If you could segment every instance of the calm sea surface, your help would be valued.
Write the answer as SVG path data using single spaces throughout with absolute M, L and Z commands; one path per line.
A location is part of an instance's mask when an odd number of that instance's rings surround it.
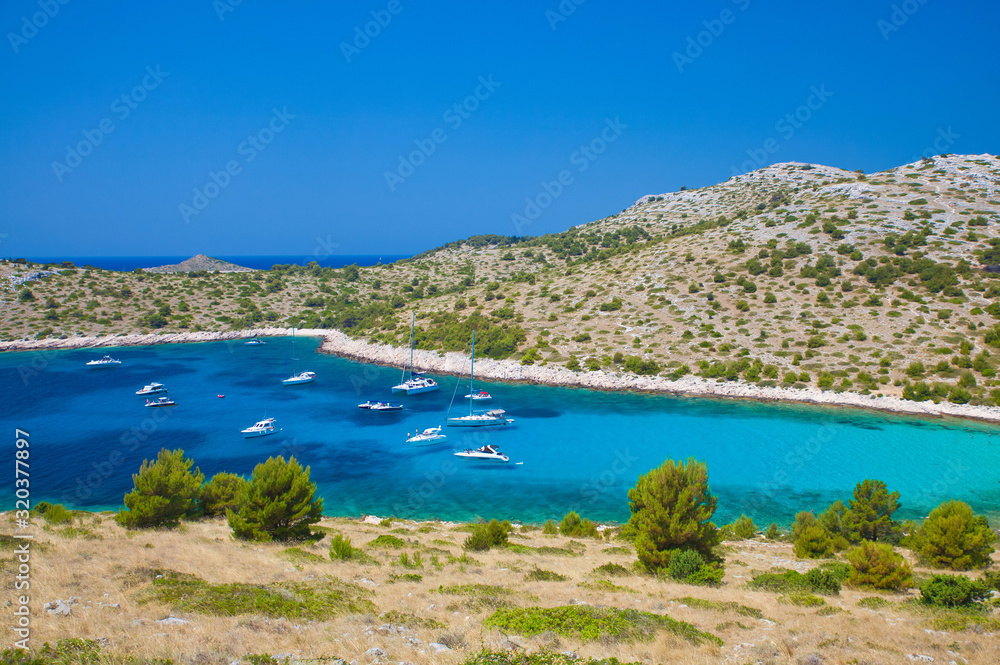
M 380 262 L 384 264 L 393 262 L 409 257 L 405 255 L 327 255 L 322 253 L 318 255 L 249 255 L 219 256 L 213 257 L 245 267 L 262 270 L 268 269 L 277 264 L 295 264 L 303 266 L 314 260 L 322 267 L 340 268 L 346 265 L 373 266 Z M 131 271 L 136 269 L 178 264 L 191 256 L 140 256 L 84 257 L 61 256 L 59 257 L 26 257 L 30 260 L 39 263 L 57 263 L 69 260 L 79 267 L 89 265 L 106 270 L 123 271 Z
M 1000 428 L 968 422 L 922 420 L 847 410 L 480 382 L 517 423 L 505 429 L 479 432 L 446 427 L 447 444 L 415 449 L 404 442 L 408 431 L 444 424 L 457 378 L 440 376 L 441 391 L 412 397 L 393 398 L 389 390 L 400 378 L 400 370 L 356 363 L 317 353 L 317 339 L 297 338 L 295 369 L 316 371 L 315 383 L 285 387 L 279 381 L 289 375 L 290 338 L 270 338 L 263 347 L 224 342 L 112 349 L 124 365 L 116 369 L 89 369 L 84 364 L 107 350 L 0 353 L 0 399 L 9 466 L 13 467 L 15 427 L 30 432 L 31 499 L 61 502 L 75 508 L 117 508 L 141 463 L 162 448 L 183 448 L 207 476 L 223 470 L 249 475 L 255 465 L 272 455 L 293 455 L 311 468 L 329 515 L 372 515 L 459 520 L 495 517 L 538 522 L 574 510 L 595 520 L 624 521 L 628 516 L 626 493 L 639 475 L 669 459 L 694 457 L 708 461 L 712 491 L 719 495 L 718 523 L 747 512 L 760 523 L 789 524 L 798 510 L 820 510 L 837 498 L 848 499 L 855 483 L 869 477 L 882 479 L 902 495 L 904 517 L 921 517 L 944 498 L 958 498 L 993 516 L 1000 514 Z M 511 464 L 481 467 L 452 456 L 453 450 L 486 444 L 496 444 L 511 457 Z M 165 383 L 179 406 L 152 410 L 134 392 L 150 381 Z M 282 433 L 244 441 L 239 430 L 266 416 L 276 417 Z M 371 413 L 355 406 L 369 398 L 404 401 L 402 413 Z M 13 472 L 0 487 L 4 506 L 13 507 Z M 452 413 L 466 411 L 467 376 Z

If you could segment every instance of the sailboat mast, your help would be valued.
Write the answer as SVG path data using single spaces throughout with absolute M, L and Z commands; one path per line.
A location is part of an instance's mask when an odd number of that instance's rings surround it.
M 472 341 L 472 352 L 470 370 L 470 389 L 474 378 L 474 366 L 475 344 L 475 330 L 473 330 Z M 473 414 L 473 410 L 474 398 L 473 400 L 471 391 L 470 390 L 470 397 L 469 401 L 470 405 L 470 418 Z
M 413 373 L 413 358 L 414 336 L 415 312 L 413 312 L 411 320 L 411 331 L 410 348 L 411 352 L 410 359 L 410 378 L 412 381 Z

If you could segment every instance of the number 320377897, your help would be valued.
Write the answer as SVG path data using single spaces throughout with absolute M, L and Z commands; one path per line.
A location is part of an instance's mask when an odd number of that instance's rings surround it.
M 16 494 L 16 504 L 15 519 L 28 519 L 30 513 L 29 490 L 29 465 L 28 460 L 30 455 L 29 450 L 30 444 L 28 440 L 29 433 L 16 428 L 15 478 Z

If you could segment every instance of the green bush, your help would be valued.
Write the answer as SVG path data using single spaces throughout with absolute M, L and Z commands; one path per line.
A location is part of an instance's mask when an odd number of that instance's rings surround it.
M 748 588 L 786 594 L 803 593 L 815 593 L 825 595 L 836 595 L 840 593 L 842 575 L 841 571 L 822 568 L 813 569 L 804 574 L 794 570 L 789 570 L 779 573 L 762 573 L 757 575 L 747 584 Z
M 680 581 L 684 581 L 691 575 L 697 572 L 704 565 L 705 561 L 701 554 L 693 550 L 675 550 L 671 554 L 667 568 L 668 574 L 673 578 Z
M 971 507 L 966 503 L 959 501 L 946 501 L 935 508 L 913 536 L 913 548 L 921 558 L 934 567 L 956 570 L 967 570 L 987 565 L 994 550 L 993 544 L 996 540 L 996 536 L 989 526 L 985 517 L 975 516 Z
M 377 537 L 367 544 L 369 548 L 381 548 L 400 549 L 405 547 L 406 545 L 405 541 L 395 536 L 387 534 L 382 534 Z
M 691 584 L 706 586 L 716 586 L 721 584 L 724 574 L 724 569 L 718 564 L 706 564 L 687 577 L 684 581 Z
M 559 526 L 559 532 L 565 536 L 572 536 L 591 537 L 596 538 L 600 537 L 595 524 L 588 519 L 584 518 L 581 520 L 580 516 L 575 512 L 571 511 L 564 516 Z
M 556 535 L 558 531 L 557 527 L 553 521 L 550 519 L 546 521 L 541 532 L 545 535 Z
M 722 527 L 721 533 L 724 540 L 748 540 L 754 538 L 757 534 L 758 530 L 752 518 L 742 514 L 735 521 Z
M 476 525 L 473 531 L 466 539 L 463 544 L 464 549 L 474 551 L 484 551 L 494 548 L 503 547 L 507 545 L 512 526 L 509 521 L 500 522 L 494 518 L 489 523 Z
M 970 580 L 967 576 L 941 575 L 934 575 L 920 586 L 921 600 L 926 604 L 950 607 L 963 607 L 975 605 L 989 596 L 989 590 L 986 585 L 981 582 Z
M 243 540 L 263 541 L 300 539 L 311 538 L 310 525 L 319 521 L 322 516 L 323 498 L 315 498 L 316 484 L 309 481 L 310 467 L 303 469 L 293 456 L 287 462 L 282 456 L 269 458 L 266 462 L 257 465 L 239 498 L 238 510 L 227 509 L 227 520 L 236 537 Z
M 635 487 L 628 492 L 631 514 L 627 527 L 636 534 L 635 546 L 639 561 L 651 571 L 668 566 L 673 551 L 681 549 L 693 550 L 706 559 L 713 559 L 712 550 L 721 540 L 718 530 L 710 520 L 716 509 L 717 498 L 709 491 L 707 465 L 692 458 L 685 463 L 668 460 L 660 467 L 640 476 Z
M 43 501 L 36 503 L 31 512 L 34 515 L 39 515 L 43 517 L 47 523 L 54 526 L 72 523 L 73 519 L 72 513 L 61 504 L 53 504 Z
M 341 534 L 335 534 L 332 539 L 329 554 L 331 560 L 343 560 L 345 561 L 353 559 L 357 551 L 352 545 L 350 538 Z
M 193 461 L 184 457 L 184 451 L 180 449 L 172 451 L 161 449 L 155 462 L 143 461 L 138 474 L 133 474 L 134 489 L 123 497 L 127 511 L 120 511 L 116 516 L 117 522 L 128 528 L 145 528 L 176 524 L 182 518 L 196 515 L 198 511 L 198 499 L 204 476 L 197 468 L 192 472 Z
M 552 571 L 535 568 L 525 576 L 525 581 L 553 581 L 560 582 L 568 580 L 568 577 Z
M 793 549 L 795 556 L 801 558 L 829 558 L 836 550 L 833 538 L 818 522 L 812 512 L 799 512 L 796 517 L 796 522 L 792 530 Z
M 912 572 L 901 556 L 895 553 L 889 544 L 866 541 L 859 546 L 849 551 L 846 556 L 853 568 L 847 582 L 854 587 L 902 591 L 909 585 Z
M 216 473 L 201 489 L 200 496 L 201 503 L 205 515 L 210 516 L 225 515 L 227 510 L 238 508 L 239 498 L 245 490 L 247 481 L 240 475 L 224 472 Z

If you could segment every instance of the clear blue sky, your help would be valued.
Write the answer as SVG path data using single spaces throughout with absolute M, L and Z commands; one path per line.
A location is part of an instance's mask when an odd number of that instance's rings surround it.
M 754 165 L 793 160 L 875 171 L 912 161 L 924 152 L 997 153 L 1000 148 L 1000 58 L 997 53 L 998 4 L 927 0 L 814 3 L 719 0 L 699 3 L 435 2 L 415 0 L 344 2 L 185 1 L 170 4 L 8 0 L 0 8 L 0 256 L 115 255 L 412 253 L 474 233 L 541 235 L 618 212 L 644 194 L 715 184 Z M 526 213 L 526 196 L 546 205 L 518 228 L 511 215 Z M 550 201 L 540 193 L 564 171 L 567 185 Z M 402 166 L 420 142 L 434 152 Z M 782 120 L 797 111 L 805 122 Z M 602 154 L 578 152 L 589 144 Z

